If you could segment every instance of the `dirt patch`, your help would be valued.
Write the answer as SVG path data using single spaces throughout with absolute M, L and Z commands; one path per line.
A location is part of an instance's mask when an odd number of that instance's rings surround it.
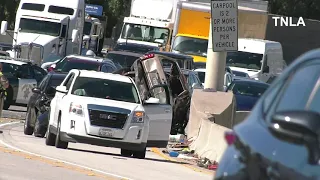
M 3 118 L 0 118 L 0 124 L 8 123 L 13 122 L 21 122 L 21 120 L 19 119 Z

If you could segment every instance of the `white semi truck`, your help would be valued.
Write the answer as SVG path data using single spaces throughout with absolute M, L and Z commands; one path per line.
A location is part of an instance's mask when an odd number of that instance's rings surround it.
M 35 64 L 41 65 L 42 63 L 55 60 L 50 58 L 54 57 L 58 58 L 70 54 L 80 54 L 82 45 L 83 30 L 85 18 L 85 4 L 84 0 L 53 0 L 55 1 L 45 0 L 40 1 L 36 0 L 21 0 L 17 11 L 15 24 L 13 42 L 13 50 L 9 52 L 12 57 L 33 60 Z M 5 34 L 7 29 L 7 22 L 3 21 L 1 24 L 1 34 Z
M 166 51 L 170 49 L 172 30 L 174 22 L 177 2 L 187 0 L 132 0 L 131 5 L 130 16 L 124 18 L 124 24 L 119 38 L 117 43 L 124 43 L 124 42 L 140 44 L 155 46 L 160 46 L 165 47 Z
M 83 43 L 82 48 L 87 50 L 91 50 L 98 54 L 100 53 L 103 47 L 104 40 L 104 36 L 107 18 L 103 14 L 103 7 L 98 5 L 86 4 L 86 13 L 83 36 Z

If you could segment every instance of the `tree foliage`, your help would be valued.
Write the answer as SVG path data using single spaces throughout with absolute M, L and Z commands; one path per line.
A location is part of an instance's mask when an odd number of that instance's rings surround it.
M 275 14 L 283 15 L 287 16 L 300 17 L 311 19 L 320 20 L 320 0 L 269 0 L 270 13 Z

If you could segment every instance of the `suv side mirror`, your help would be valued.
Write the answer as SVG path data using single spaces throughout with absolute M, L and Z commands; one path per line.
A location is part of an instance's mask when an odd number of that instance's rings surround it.
M 63 93 L 67 93 L 68 91 L 66 87 L 67 86 L 57 86 L 56 89 L 57 92 Z
M 269 66 L 268 65 L 264 67 L 263 72 L 264 73 L 269 73 Z
M 33 88 L 32 91 L 33 93 L 40 94 L 41 92 L 42 91 L 38 88 Z
M 7 29 L 8 24 L 7 21 L 2 21 L 1 24 L 1 29 L 0 34 L 2 35 L 6 35 Z
M 306 146 L 309 152 L 309 164 L 318 164 L 320 157 L 319 139 L 320 131 L 320 114 L 316 112 L 308 111 L 281 111 L 283 112 L 278 112 L 273 116 L 271 121 L 272 125 L 269 128 L 274 135 L 280 139 L 291 143 L 298 144 L 302 144 Z
M 72 32 L 72 43 L 76 43 L 77 41 L 78 34 L 78 30 L 74 29 Z
M 90 38 L 90 36 L 86 35 L 84 35 L 83 40 L 84 41 L 88 41 Z

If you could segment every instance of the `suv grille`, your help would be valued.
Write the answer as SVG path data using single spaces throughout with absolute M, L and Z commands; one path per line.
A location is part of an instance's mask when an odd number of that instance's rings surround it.
M 128 117 L 128 114 L 116 113 L 112 112 L 95 110 L 91 109 L 88 109 L 89 113 L 90 121 L 91 125 L 105 127 L 122 129 L 124 126 Z

